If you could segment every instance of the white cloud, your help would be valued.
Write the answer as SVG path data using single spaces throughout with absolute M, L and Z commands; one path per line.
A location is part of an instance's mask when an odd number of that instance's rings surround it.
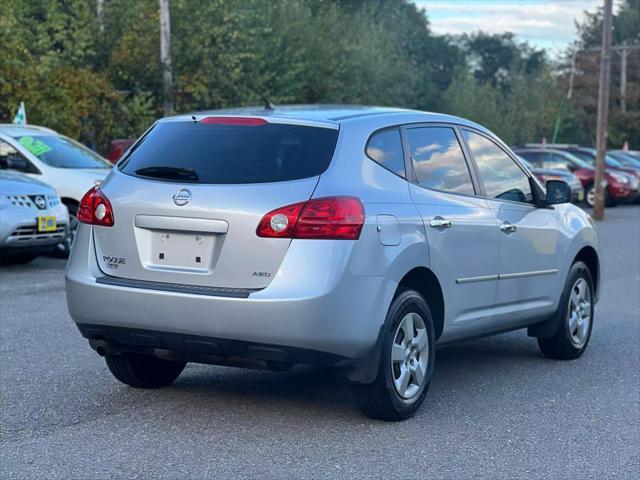
M 566 0 L 560 1 L 540 0 L 518 1 L 484 2 L 467 0 L 449 1 L 414 0 L 417 6 L 426 10 L 433 32 L 439 34 L 454 34 L 470 33 L 481 30 L 492 34 L 508 32 L 512 32 L 536 46 L 557 50 L 565 47 L 576 37 L 575 20 L 581 21 L 584 17 L 584 11 L 593 12 L 602 4 L 602 0 Z M 615 0 L 614 4 L 618 7 L 621 0 Z

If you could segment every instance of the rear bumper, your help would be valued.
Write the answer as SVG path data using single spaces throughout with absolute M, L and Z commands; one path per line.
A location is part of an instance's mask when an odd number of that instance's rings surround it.
M 99 325 L 76 324 L 82 335 L 87 338 L 91 346 L 101 355 L 129 353 L 138 353 L 184 361 L 213 364 L 226 364 L 236 366 L 252 366 L 250 362 L 267 361 L 286 364 L 295 364 L 304 363 L 318 365 L 349 367 L 356 367 L 360 365 L 342 356 L 312 350 L 276 345 L 259 344 L 243 341 L 166 332 Z
M 123 286 L 97 282 L 104 276 L 97 265 L 90 226 L 80 224 L 66 273 L 67 301 L 70 314 L 77 324 L 103 328 L 117 327 L 216 339 L 214 343 L 221 344 L 228 340 L 260 345 L 277 346 L 281 349 L 300 349 L 349 358 L 365 358 L 374 347 L 387 310 L 386 303 L 396 288 L 379 276 L 357 276 L 350 273 L 349 260 L 352 248 L 351 242 L 338 242 L 331 251 L 331 259 L 327 258 L 326 241 L 293 242 L 281 267 L 268 287 L 242 298 Z

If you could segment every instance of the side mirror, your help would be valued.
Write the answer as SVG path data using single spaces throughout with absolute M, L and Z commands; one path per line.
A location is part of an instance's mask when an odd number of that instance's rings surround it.
M 565 182 L 561 180 L 549 180 L 546 184 L 546 200 L 549 205 L 565 203 L 569 203 L 571 200 L 571 189 L 569 185 Z
M 5 164 L 7 169 L 11 169 L 16 170 L 23 172 L 29 171 L 29 165 L 26 159 L 20 156 L 15 155 L 11 155 L 6 157 Z

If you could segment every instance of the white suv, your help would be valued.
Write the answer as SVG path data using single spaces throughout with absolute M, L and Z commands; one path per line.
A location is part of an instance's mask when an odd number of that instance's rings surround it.
M 69 234 L 65 242 L 59 245 L 59 252 L 67 255 L 77 226 L 77 208 L 82 197 L 88 189 L 102 182 L 109 172 L 111 164 L 96 153 L 79 143 L 50 129 L 37 126 L 24 126 L 9 124 L 0 124 L 0 169 L 16 171 L 41 181 L 53 187 L 63 203 L 69 211 Z

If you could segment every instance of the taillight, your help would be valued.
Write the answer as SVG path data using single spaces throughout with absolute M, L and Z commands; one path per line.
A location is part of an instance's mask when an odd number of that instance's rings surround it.
M 113 210 L 108 199 L 98 186 L 93 186 L 83 197 L 78 208 L 77 214 L 77 218 L 79 222 L 95 225 L 105 226 L 109 227 L 114 225 L 114 221 Z
M 257 228 L 257 235 L 261 237 L 307 239 L 334 239 L 355 240 L 359 238 L 364 222 L 364 208 L 360 200 L 354 197 L 325 197 L 311 200 L 282 207 L 266 214 L 262 219 Z
M 267 121 L 261 118 L 255 117 L 205 117 L 200 120 L 199 123 L 204 124 L 224 125 L 243 126 L 260 126 L 264 125 L 268 123 Z

